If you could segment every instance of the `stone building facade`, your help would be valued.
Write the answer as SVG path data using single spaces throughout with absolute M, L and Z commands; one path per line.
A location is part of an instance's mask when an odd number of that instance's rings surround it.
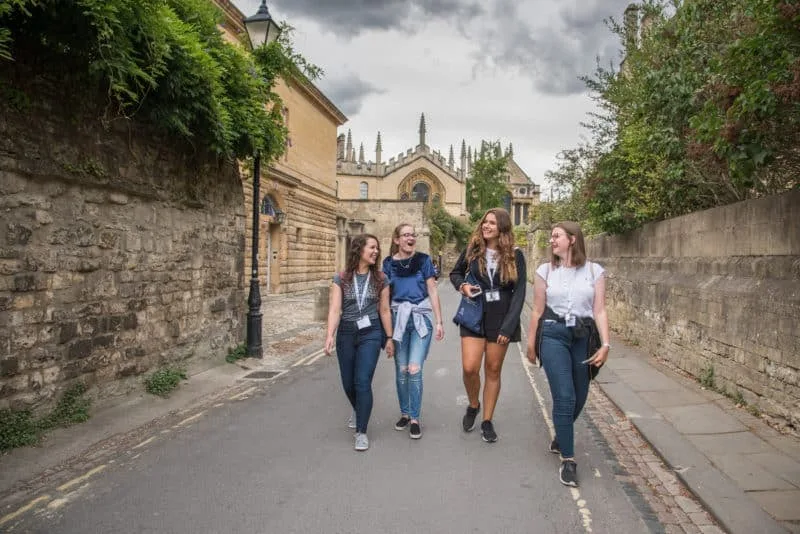
M 337 175 L 340 206 L 351 206 L 345 202 L 359 201 L 368 206 L 373 202 L 385 206 L 390 202 L 419 202 L 423 205 L 429 202 L 441 204 L 452 216 L 467 218 L 466 185 L 471 176 L 471 167 L 478 158 L 480 151 L 466 146 L 466 142 L 462 140 L 458 165 L 454 157 L 454 146 L 450 145 L 448 157 L 427 145 L 427 130 L 424 113 L 419 122 L 419 140 L 416 146 L 385 161 L 383 157 L 381 134 L 377 135 L 374 161 L 366 159 L 363 142 L 356 152 L 350 131 L 337 137 Z M 508 161 L 505 207 L 509 212 L 515 225 L 526 225 L 531 212 L 531 206 L 539 202 L 540 189 L 513 159 L 513 148 L 510 144 L 505 151 Z M 426 224 L 423 219 L 410 221 L 422 228 Z M 350 217 L 349 209 L 343 209 L 343 216 Z M 369 230 L 371 226 L 367 224 L 363 227 Z M 403 220 L 395 217 L 395 223 Z M 387 236 L 381 235 L 382 242 Z
M 295 293 L 326 285 L 337 268 L 343 242 L 337 226 L 336 155 L 336 130 L 348 120 L 341 111 L 309 80 L 300 78 L 278 81 L 274 90 L 282 100 L 284 121 L 290 132 L 285 155 L 261 170 L 258 265 L 262 296 Z M 246 32 L 242 22 L 244 15 L 228 0 L 212 0 L 226 14 L 220 29 L 230 42 L 240 42 Z M 252 177 L 243 172 L 243 181 L 247 236 L 244 266 L 249 278 L 252 245 Z

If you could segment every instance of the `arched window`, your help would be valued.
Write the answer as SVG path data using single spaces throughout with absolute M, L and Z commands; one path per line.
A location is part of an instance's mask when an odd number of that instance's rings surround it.
M 430 191 L 428 185 L 423 182 L 418 182 L 413 187 L 411 196 L 412 200 L 420 200 L 424 202 L 428 202 L 429 198 Z
M 365 182 L 361 182 L 359 188 L 359 198 L 362 199 L 368 199 L 368 193 L 369 187 L 367 183 Z

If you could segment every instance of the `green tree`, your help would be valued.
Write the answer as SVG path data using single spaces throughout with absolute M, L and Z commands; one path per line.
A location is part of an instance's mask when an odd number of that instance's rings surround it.
M 108 122 L 116 120 L 135 120 L 155 125 L 167 134 L 176 136 L 195 150 L 208 150 L 222 157 L 246 158 L 258 150 L 267 161 L 281 154 L 285 148 L 286 131 L 281 115 L 282 104 L 272 88 L 279 77 L 294 77 L 301 83 L 322 73 L 293 50 L 291 43 L 291 28 L 287 27 L 279 41 L 249 53 L 245 47 L 228 44 L 219 32 L 220 12 L 209 0 L 14 0 L 0 4 L 0 82 L 0 94 L 31 89 L 19 80 L 38 80 L 63 89 L 64 99 L 73 96 L 84 109 L 101 107 L 102 118 Z
M 800 4 L 784 0 L 681 1 L 648 0 L 637 6 L 647 24 L 637 33 L 610 20 L 610 26 L 626 46 L 624 69 L 620 72 L 601 67 L 585 81 L 593 93 L 600 110 L 587 125 L 591 140 L 566 154 L 557 170 L 549 176 L 571 197 L 585 207 L 585 216 L 596 229 L 620 233 L 647 222 L 798 187 L 799 154 L 795 147 L 800 143 Z
M 483 141 L 479 157 L 472 166 L 472 173 L 466 184 L 466 193 L 467 209 L 473 222 L 479 219 L 485 211 L 491 208 L 502 207 L 507 190 L 508 173 L 507 169 L 508 157 L 503 155 L 499 143 L 489 143 Z
M 429 204 L 426 210 L 426 214 L 430 230 L 430 240 L 431 254 L 434 258 L 440 254 L 445 243 L 455 241 L 457 249 L 463 249 L 472 230 L 463 222 L 449 213 L 440 205 Z

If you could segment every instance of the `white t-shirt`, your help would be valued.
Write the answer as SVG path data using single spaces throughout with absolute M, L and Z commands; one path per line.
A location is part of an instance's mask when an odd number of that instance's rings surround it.
M 565 267 L 561 266 L 553 268 L 549 262 L 540 265 L 536 270 L 536 274 L 546 281 L 546 304 L 557 314 L 562 317 L 569 313 L 577 317 L 593 317 L 593 307 L 595 291 L 595 283 L 604 275 L 604 269 L 598 264 L 587 261 L 582 267 Z
M 487 248 L 485 252 L 486 263 L 487 269 L 487 274 L 491 280 L 493 277 L 492 275 L 496 272 L 497 268 L 497 261 L 496 257 L 497 255 L 495 250 Z

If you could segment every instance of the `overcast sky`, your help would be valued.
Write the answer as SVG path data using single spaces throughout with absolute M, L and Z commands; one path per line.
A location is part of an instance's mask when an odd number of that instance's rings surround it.
M 374 159 L 376 132 L 381 131 L 384 161 L 417 145 L 420 112 L 425 112 L 428 145 L 446 155 L 453 144 L 458 167 L 462 137 L 470 146 L 479 146 L 481 139 L 513 143 L 515 158 L 536 184 L 544 185 L 544 172 L 555 167 L 558 151 L 576 146 L 582 132 L 580 123 L 593 108 L 580 76 L 593 73 L 598 55 L 604 65 L 620 63 L 619 42 L 602 21 L 611 15 L 619 21 L 630 0 L 267 0 L 272 17 L 295 26 L 294 42 L 299 52 L 324 69 L 325 75 L 316 83 L 350 119 L 339 132 L 352 131 L 355 147 L 364 142 L 366 159 Z M 246 17 L 255 13 L 261 0 L 233 0 Z

